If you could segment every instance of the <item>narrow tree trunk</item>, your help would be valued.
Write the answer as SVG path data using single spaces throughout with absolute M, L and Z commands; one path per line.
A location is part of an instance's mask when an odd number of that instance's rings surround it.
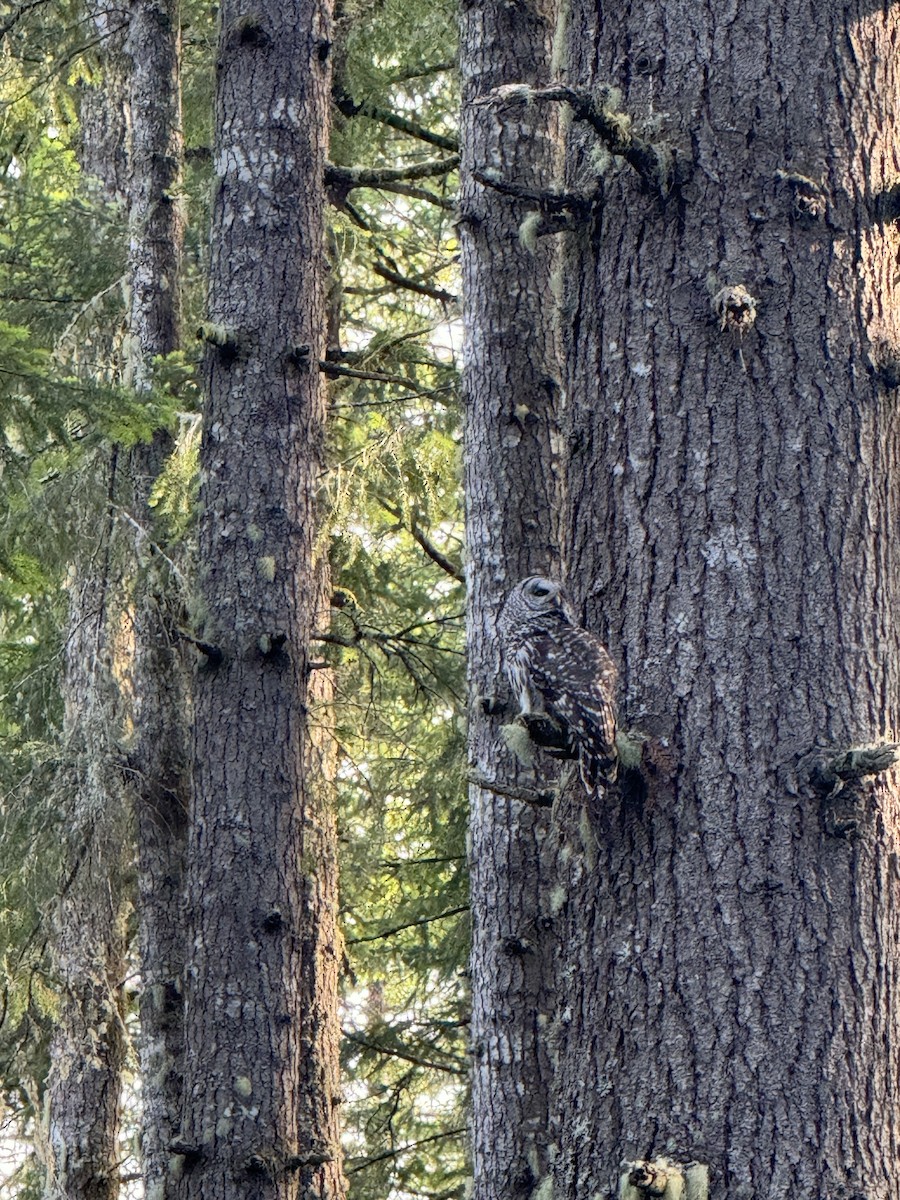
M 151 490 L 173 445 L 170 435 L 161 430 L 150 444 L 134 447 L 128 458 L 131 509 L 136 526 L 137 577 L 134 601 L 134 657 L 132 683 L 134 738 L 129 760 L 135 785 L 138 851 L 138 919 L 141 980 L 140 1041 L 143 1176 L 146 1200 L 163 1200 L 173 1191 L 171 1144 L 179 1128 L 183 1075 L 183 1054 L 184 876 L 189 788 L 189 703 L 186 673 L 177 638 L 184 596 L 169 563 L 177 548 L 158 546 L 164 535 L 152 519 Z M 127 45 L 132 121 L 130 153 L 129 274 L 131 300 L 128 375 L 137 392 L 150 392 L 155 358 L 179 347 L 180 273 L 183 226 L 179 197 L 183 148 L 181 129 L 179 12 L 176 0 L 137 0 L 132 7 Z
M 114 667 L 123 649 L 116 641 L 122 598 L 116 583 L 115 526 L 108 507 L 117 490 L 118 453 L 114 450 L 99 453 L 89 469 L 107 485 L 102 509 L 78 513 L 73 523 L 73 557 L 68 584 L 69 609 L 62 683 L 64 716 L 60 802 L 69 813 L 71 835 L 62 894 L 51 933 L 51 956 L 60 987 L 60 1005 L 51 1045 L 48 1083 L 49 1159 L 45 1164 L 45 1194 L 54 1200 L 115 1200 L 119 1190 L 118 1147 L 120 1094 L 125 1052 L 121 991 L 125 975 L 125 878 L 128 842 L 119 743 L 122 732 L 120 693 Z M 124 200 L 124 150 L 127 134 L 127 106 L 122 65 L 123 12 L 88 4 L 87 15 L 104 41 L 102 86 L 81 93 L 81 168 L 99 180 L 111 199 Z M 114 362 L 117 349 L 103 331 L 103 349 L 93 346 L 98 362 Z
M 87 23 L 99 45 L 102 64 L 102 77 L 99 84 L 81 82 L 78 95 L 78 113 L 80 132 L 78 155 L 79 163 L 84 174 L 101 182 L 108 198 L 121 202 L 127 194 L 129 121 L 127 75 L 124 46 L 128 25 L 128 13 L 125 7 L 100 0 L 84 0 L 84 11 Z
M 567 292 L 572 419 L 571 560 L 590 628 L 607 637 L 621 668 L 623 720 L 653 736 L 645 751 L 644 783 L 588 807 L 580 796 L 558 815 L 567 953 L 557 1028 L 555 1198 L 611 1195 L 621 1160 L 669 1156 L 710 1164 L 711 1194 L 732 1197 L 897 1197 L 899 997 L 898 793 L 892 777 L 850 782 L 827 803 L 811 777 L 813 747 L 838 748 L 898 736 L 900 691 L 898 507 L 898 235 L 891 201 L 898 172 L 897 11 L 891 6 L 751 0 L 734 8 L 677 0 L 622 4 L 602 15 L 595 0 L 575 0 L 572 15 L 570 77 L 583 88 L 617 87 L 644 136 L 674 145 L 684 181 L 665 203 L 621 161 L 608 168 L 594 226 L 572 245 Z M 569 184 L 584 182 L 593 135 L 579 125 L 570 137 Z
M 501 741 L 500 728 L 511 714 L 486 716 L 484 699 L 497 693 L 501 673 L 494 622 L 506 592 L 524 575 L 559 572 L 560 474 L 558 468 L 560 391 L 552 303 L 547 303 L 555 238 L 527 244 L 520 228 L 533 207 L 481 186 L 474 174 L 496 162 L 505 181 L 534 189 L 550 185 L 557 165 L 557 114 L 533 111 L 517 126 L 499 126 L 479 99 L 500 83 L 547 83 L 555 21 L 555 0 L 528 7 L 486 0 L 462 8 L 460 58 L 463 80 L 461 192 L 462 263 L 466 340 L 464 377 L 467 568 L 469 623 L 469 762 L 476 778 L 496 782 L 497 791 L 476 784 L 470 788 L 470 870 L 473 929 L 472 1116 L 474 1195 L 481 1200 L 509 1200 L 530 1194 L 537 1179 L 546 1176 L 550 1062 L 541 1032 L 551 1010 L 552 948 L 547 917 L 550 888 L 541 859 L 548 816 L 515 798 L 517 791 L 546 788 L 548 775 L 522 769 Z
M 324 173 L 329 95 L 330 11 L 320 0 L 264 1 L 247 14 L 231 0 L 221 7 L 214 200 L 199 541 L 202 662 L 197 675 L 188 894 L 193 927 L 187 983 L 183 1196 L 340 1196 L 343 1187 L 336 1124 L 337 971 L 335 838 L 327 775 L 312 730 L 320 721 L 318 666 L 310 660 L 310 637 L 320 616 L 324 575 L 316 561 L 316 501 L 322 467 L 324 410 L 318 363 L 324 351 Z
M 70 1200 L 115 1200 L 119 1188 L 118 1160 L 119 1100 L 125 1048 L 121 990 L 125 974 L 124 869 L 125 809 L 117 742 L 120 720 L 119 692 L 112 670 L 115 651 L 109 615 L 117 609 L 110 585 L 111 522 L 105 516 L 100 540 L 84 538 L 85 548 L 72 572 L 63 687 L 65 707 L 63 756 L 67 767 L 59 779 L 60 803 L 69 803 L 71 839 L 63 890 L 52 932 L 52 956 L 61 994 L 50 1051 L 48 1144 L 52 1156 L 46 1164 L 45 1196 Z

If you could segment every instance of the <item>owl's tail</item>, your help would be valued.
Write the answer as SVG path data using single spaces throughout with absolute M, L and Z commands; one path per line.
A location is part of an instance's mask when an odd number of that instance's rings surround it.
M 619 763 L 615 743 L 610 747 L 604 748 L 604 752 L 598 754 L 594 748 L 582 747 L 579 756 L 579 766 L 581 778 L 586 790 L 592 794 L 601 788 L 608 788 L 616 782 Z

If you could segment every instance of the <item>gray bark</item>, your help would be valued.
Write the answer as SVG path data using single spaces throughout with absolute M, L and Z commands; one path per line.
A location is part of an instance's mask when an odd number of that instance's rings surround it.
M 62 892 L 51 933 L 51 954 L 61 996 L 50 1049 L 49 1118 L 45 1152 L 45 1195 L 53 1200 L 115 1200 L 119 1185 L 118 1162 L 119 1097 L 126 1050 L 122 1014 L 122 986 L 125 974 L 125 808 L 117 741 L 120 724 L 119 687 L 112 670 L 116 651 L 109 614 L 119 611 L 110 581 L 110 550 L 114 526 L 105 514 L 99 540 L 82 535 L 82 549 L 69 581 L 70 600 L 63 686 L 65 708 L 63 754 L 65 765 L 58 782 L 60 804 L 68 809 L 71 837 Z
M 79 163 L 85 174 L 99 181 L 109 200 L 124 202 L 128 192 L 128 152 L 129 118 L 127 78 L 127 66 L 124 54 L 124 44 L 128 26 L 128 13 L 124 6 L 106 3 L 102 0 L 86 0 L 84 10 L 95 37 L 100 40 L 100 53 L 102 64 L 102 81 L 98 84 L 81 82 L 78 95 L 78 111 L 81 134 L 78 152 Z
M 464 375 L 469 694 L 469 763 L 475 778 L 497 782 L 498 792 L 475 784 L 470 788 L 470 869 L 473 930 L 472 1093 L 471 1125 L 475 1197 L 482 1200 L 527 1196 L 546 1171 L 550 1063 L 541 1029 L 549 1016 L 552 952 L 547 906 L 550 889 L 542 854 L 548 819 L 546 810 L 535 810 L 507 793 L 548 787 L 556 772 L 524 770 L 502 745 L 499 728 L 512 714 L 486 716 L 483 700 L 496 693 L 501 672 L 494 623 L 506 592 L 524 575 L 559 571 L 560 476 L 558 463 L 560 390 L 552 303 L 548 303 L 555 238 L 546 238 L 528 249 L 519 233 L 531 207 L 483 186 L 473 176 L 490 164 L 501 164 L 503 179 L 530 188 L 548 186 L 557 166 L 557 113 L 529 111 L 518 123 L 498 124 L 491 109 L 477 102 L 494 86 L 510 82 L 546 83 L 555 24 L 555 2 L 520 7 L 489 0 L 462 6 L 460 58 L 463 79 L 461 193 L 462 266 L 466 338 Z
M 897 175 L 897 10 L 890 6 L 752 0 L 732 9 L 692 2 L 623 3 L 607 14 L 592 0 L 577 0 L 571 9 L 570 79 L 585 88 L 614 85 L 648 137 L 670 141 L 679 155 L 685 181 L 665 203 L 619 161 L 607 170 L 595 223 L 570 241 L 566 306 L 571 424 L 571 566 L 589 626 L 607 639 L 620 666 L 623 721 L 650 734 L 643 779 L 597 806 L 573 795 L 559 812 L 561 924 L 568 956 L 552 1043 L 556 1059 L 554 1197 L 612 1195 L 621 1160 L 670 1156 L 710 1164 L 712 1194 L 740 1197 L 900 1197 L 896 1160 L 900 1125 L 894 1092 L 900 1042 L 896 784 L 891 775 L 849 784 L 827 803 L 810 779 L 810 751 L 895 737 L 900 716 L 897 538 L 898 470 L 896 229 L 889 200 Z M 578 125 L 569 138 L 568 185 L 579 187 L 590 174 L 591 134 Z
M 343 1188 L 336 1123 L 337 973 L 335 831 L 330 805 L 328 745 L 312 733 L 323 722 L 321 680 L 310 658 L 310 636 L 320 618 L 325 574 L 317 560 L 317 496 L 323 461 L 324 397 L 317 365 L 324 352 L 324 178 L 330 74 L 330 10 L 318 0 L 264 0 L 249 14 L 230 0 L 220 10 L 212 246 L 199 534 L 200 665 L 196 675 L 193 768 L 194 795 L 188 858 L 188 893 L 192 931 L 186 978 L 186 1068 L 181 1191 L 186 1198 L 249 1195 L 261 1197 L 341 1196 Z
M 42 1148 L 46 1197 L 70 1200 L 115 1200 L 119 1189 L 118 1149 L 120 1089 L 125 1059 L 122 985 L 125 977 L 126 799 L 121 772 L 120 739 L 123 731 L 120 681 L 113 667 L 121 664 L 124 648 L 116 632 L 124 601 L 116 581 L 117 536 L 109 505 L 117 493 L 119 455 L 115 450 L 99 454 L 89 468 L 101 482 L 98 495 L 86 484 L 85 510 L 73 523 L 73 556 L 68 579 L 69 605 L 62 686 L 65 709 L 59 803 L 69 814 L 71 833 L 60 900 L 50 932 L 50 953 L 60 989 L 59 1009 L 50 1048 L 47 1136 Z M 104 42 L 102 84 L 82 92 L 80 157 L 83 171 L 99 179 L 110 199 L 121 201 L 125 193 L 124 149 L 128 124 L 122 53 L 124 13 L 89 4 L 86 13 Z M 117 337 L 103 330 L 93 339 L 92 354 L 98 362 L 115 363 L 118 352 Z M 83 346 L 72 351 L 74 369 L 83 367 Z
M 137 445 L 128 455 L 132 523 L 126 531 L 135 538 L 134 652 L 132 691 L 134 738 L 128 760 L 134 785 L 138 847 L 138 920 L 141 981 L 139 1050 L 142 1086 L 142 1165 L 146 1200 L 161 1200 L 174 1192 L 170 1147 L 179 1127 L 183 1069 L 184 864 L 189 793 L 189 688 L 178 635 L 184 596 L 170 565 L 179 548 L 159 545 L 165 535 L 152 519 L 151 490 L 173 445 L 168 433 L 160 430 L 149 444 Z M 180 37 L 178 4 L 173 0 L 137 0 L 132 7 L 126 45 L 131 112 L 129 242 L 130 301 L 128 377 L 135 390 L 147 393 L 152 385 L 153 359 L 179 348 L 180 265 L 184 226 L 179 197 L 183 150 L 180 103 Z

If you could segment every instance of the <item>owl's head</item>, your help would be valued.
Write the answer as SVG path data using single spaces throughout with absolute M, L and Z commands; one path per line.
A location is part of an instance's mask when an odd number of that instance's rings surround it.
M 539 576 L 530 576 L 520 582 L 511 593 L 509 598 L 516 597 L 517 607 L 521 607 L 527 615 L 548 613 L 555 611 L 559 612 L 567 618 L 572 620 L 572 609 L 570 600 L 562 584 L 557 581 Z

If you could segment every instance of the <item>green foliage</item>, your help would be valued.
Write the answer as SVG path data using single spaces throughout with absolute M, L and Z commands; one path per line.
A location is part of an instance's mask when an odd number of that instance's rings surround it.
M 458 1195 L 464 1169 L 462 1134 L 467 1016 L 462 972 L 468 939 L 465 861 L 464 749 L 461 723 L 463 586 L 437 571 L 398 522 L 370 514 L 368 534 L 339 575 L 344 591 L 332 625 L 337 635 L 360 646 L 354 661 L 345 661 L 341 671 L 339 801 L 342 841 L 344 921 L 351 972 L 346 1000 L 344 1061 L 347 1078 L 348 1171 L 356 1197 L 398 1195 L 425 1190 L 430 1194 Z M 455 549 L 449 536 L 442 545 L 449 554 Z
M 343 911 L 349 961 L 344 1020 L 346 1167 L 354 1200 L 412 1196 L 461 1197 L 465 1181 L 465 1116 L 468 922 L 465 862 L 465 800 L 462 521 L 459 487 L 460 418 L 453 341 L 458 316 L 445 295 L 456 289 L 454 213 L 423 196 L 357 188 L 333 219 L 332 258 L 342 284 L 342 363 L 369 378 L 337 378 L 331 388 L 331 549 L 336 597 L 331 633 L 341 645 L 338 678 L 339 795 Z M 445 70 L 455 53 L 455 5 L 363 0 L 347 4 L 338 28 L 347 34 L 338 51 L 338 84 L 354 101 L 393 111 L 442 136 L 454 135 L 457 101 L 454 77 Z M 347 166 L 396 167 L 448 157 L 445 151 L 362 114 L 335 118 L 331 157 Z M 415 184 L 439 201 L 450 194 L 455 181 L 449 174 Z M 398 286 L 377 272 L 381 268 L 430 289 L 430 294 Z

